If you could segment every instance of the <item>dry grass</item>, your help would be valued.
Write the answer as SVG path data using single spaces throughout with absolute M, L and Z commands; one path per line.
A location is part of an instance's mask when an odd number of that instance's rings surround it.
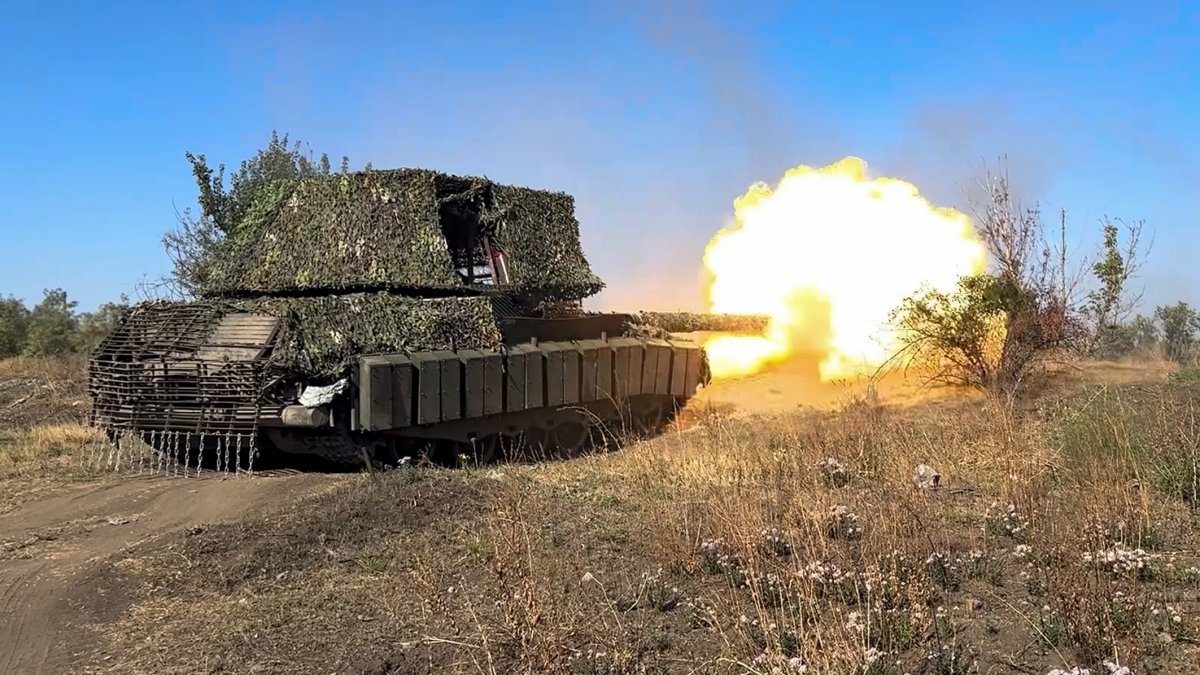
M 402 472 L 361 478 L 328 495 L 180 539 L 168 549 L 124 561 L 114 573 L 136 596 L 126 620 L 102 628 L 108 672 L 343 672 L 786 673 L 891 673 L 1046 672 L 1081 664 L 1103 674 L 1103 660 L 1132 665 L 1135 673 L 1192 673 L 1200 624 L 1196 481 L 1200 440 L 1192 390 L 1178 386 L 1100 387 L 1017 412 L 988 401 L 895 410 L 861 402 L 833 412 L 731 418 L 709 411 L 689 430 L 582 460 L 544 465 Z M 911 471 L 921 462 L 938 468 L 943 487 L 933 492 L 914 487 Z
M 0 360 L 0 431 L 26 429 L 36 426 L 86 422 L 88 408 L 85 362 L 80 358 L 62 359 L 34 358 L 21 357 Z
M 0 359 L 0 378 L 35 378 L 49 381 L 83 383 L 85 379 L 86 359 L 81 356 L 76 356 L 56 358 L 36 357 L 22 357 Z
M 104 452 L 103 437 L 86 425 L 88 406 L 85 375 L 86 364 L 83 358 L 19 358 L 0 359 L 0 513 L 38 492 L 57 486 L 64 482 L 97 477 L 95 458 Z
M 30 429 L 11 431 L 0 431 L 0 481 L 17 478 L 31 478 L 88 473 L 87 464 L 101 450 L 105 443 L 103 436 L 93 428 L 78 424 L 54 424 L 34 427 Z
M 41 493 L 59 488 L 65 483 L 117 477 L 102 468 L 103 458 L 109 455 L 109 448 L 102 434 L 90 427 L 76 423 L 61 423 L 14 429 L 0 428 L 0 514 Z

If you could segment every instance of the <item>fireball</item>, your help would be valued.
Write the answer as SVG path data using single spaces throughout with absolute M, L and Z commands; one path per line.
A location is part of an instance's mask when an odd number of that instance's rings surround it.
M 925 288 L 952 292 L 961 276 L 984 272 L 986 251 L 969 218 L 958 210 L 931 205 L 911 183 L 891 178 L 867 178 L 865 162 L 852 156 L 824 168 L 803 166 L 787 171 L 774 190 L 760 182 L 735 201 L 734 225 L 717 233 L 707 246 L 703 261 L 709 277 L 708 304 L 711 312 L 765 314 L 771 318 L 762 336 L 716 336 L 705 343 L 714 377 L 734 377 L 752 374 L 769 364 L 794 359 L 812 363 L 822 382 L 868 373 L 888 361 L 898 349 L 895 333 L 889 326 L 890 313 L 908 296 Z

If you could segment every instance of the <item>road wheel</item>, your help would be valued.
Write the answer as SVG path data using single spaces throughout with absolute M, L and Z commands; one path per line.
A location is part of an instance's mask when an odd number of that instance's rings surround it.
M 551 439 L 555 450 L 564 457 L 573 457 L 582 454 L 590 438 L 590 426 L 580 421 L 568 421 L 556 425 L 551 432 Z

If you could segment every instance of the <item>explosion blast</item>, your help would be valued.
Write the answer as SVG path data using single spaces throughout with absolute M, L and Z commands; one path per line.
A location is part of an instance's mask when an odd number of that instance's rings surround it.
M 852 156 L 824 168 L 801 166 L 787 172 L 774 190 L 760 182 L 735 201 L 735 224 L 714 236 L 704 253 L 704 264 L 710 276 L 708 300 L 711 312 L 765 314 L 771 319 L 762 336 L 717 336 L 705 342 L 715 378 L 749 375 L 771 363 L 798 358 L 814 363 L 821 380 L 826 382 L 872 371 L 896 352 L 896 337 L 888 325 L 889 315 L 905 297 L 923 288 L 953 291 L 960 276 L 983 272 L 986 261 L 985 249 L 968 217 L 957 210 L 932 206 L 911 183 L 889 178 L 867 179 L 865 162 Z

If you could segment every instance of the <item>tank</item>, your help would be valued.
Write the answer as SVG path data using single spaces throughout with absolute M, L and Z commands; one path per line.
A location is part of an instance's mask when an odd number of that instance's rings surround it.
M 656 433 L 711 379 L 704 351 L 693 341 L 677 339 L 634 314 L 587 312 L 582 301 L 604 288 L 583 253 L 572 196 L 421 169 L 396 169 L 337 174 L 276 183 L 261 192 L 205 268 L 203 290 L 191 301 L 151 301 L 136 305 L 90 357 L 89 376 L 93 420 L 115 443 L 132 436 L 184 465 L 250 469 L 263 453 L 308 455 L 345 465 L 398 464 L 417 457 L 494 459 L 507 450 L 570 456 L 615 435 Z

